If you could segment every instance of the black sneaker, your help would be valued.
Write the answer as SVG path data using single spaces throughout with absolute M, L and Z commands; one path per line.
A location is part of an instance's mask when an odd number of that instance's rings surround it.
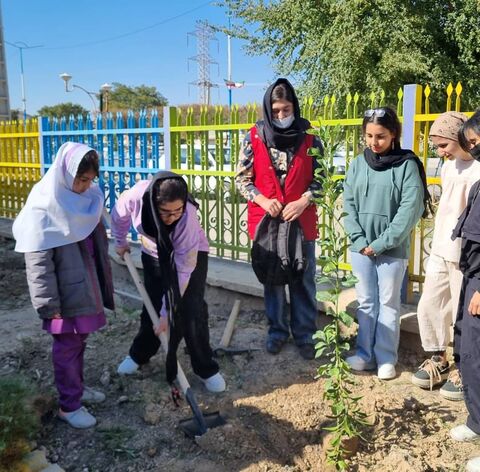
M 450 373 L 447 381 L 441 388 L 439 392 L 441 396 L 445 398 L 450 400 L 457 401 L 464 400 L 463 386 L 460 374 L 457 368 Z
M 425 389 L 433 390 L 433 387 L 442 383 L 446 380 L 449 374 L 449 363 L 444 364 L 442 356 L 434 355 L 422 363 L 415 374 L 413 374 L 411 380 L 413 384 Z
M 284 341 L 280 339 L 268 339 L 266 343 L 266 350 L 270 353 L 275 355 L 279 353 L 284 345 L 285 341 Z
M 315 357 L 315 348 L 313 344 L 309 343 L 298 346 L 300 354 L 304 360 L 313 360 Z

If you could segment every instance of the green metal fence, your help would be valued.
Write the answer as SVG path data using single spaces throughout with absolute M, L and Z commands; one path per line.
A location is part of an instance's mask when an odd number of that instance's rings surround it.
M 239 106 L 234 106 L 230 109 L 218 106 L 213 108 L 201 107 L 197 115 L 191 107 L 185 109 L 170 107 L 168 111 L 171 165 L 172 170 L 185 176 L 192 192 L 199 202 L 202 225 L 207 234 L 214 252 L 217 256 L 245 260 L 249 258 L 250 243 L 246 225 L 246 203 L 235 187 L 234 178 L 241 143 L 245 134 L 254 124 L 258 117 L 256 105 L 248 105 L 246 112 L 246 122 L 240 123 Z
M 92 128 L 88 133 L 104 158 L 104 148 L 108 150 L 106 164 L 111 175 L 130 175 L 129 179 L 120 181 L 127 187 L 137 179 L 163 168 L 169 168 L 185 176 L 193 193 L 199 202 L 201 218 L 212 248 L 212 254 L 237 260 L 248 260 L 250 247 L 246 222 L 246 203 L 233 184 L 240 147 L 244 136 L 259 118 L 259 108 L 253 104 L 246 107 L 165 107 L 163 115 L 163 123 L 151 122 L 145 114 L 141 114 L 137 125 L 133 120 L 125 130 L 123 126 L 113 126 L 111 113 L 104 116 L 108 129 Z M 340 126 L 346 166 L 362 147 L 360 128 L 364 109 L 387 105 L 395 107 L 404 127 L 404 147 L 410 147 L 422 158 L 425 166 L 431 171 L 432 154 L 428 146 L 428 133 L 430 125 L 439 115 L 430 113 L 430 88 L 417 85 L 408 85 L 398 91 L 396 103 L 385 103 L 385 92 L 372 93 L 367 96 L 349 94 L 345 97 L 326 96 L 321 103 L 314 103 L 312 99 L 302 100 L 302 115 L 311 121 L 313 126 Z M 39 178 L 42 165 L 42 146 L 53 139 L 84 139 L 84 132 L 71 119 L 62 122 L 67 131 L 38 130 L 36 121 L 0 123 L 0 179 L 2 216 L 13 217 L 19 211 L 32 184 Z M 408 292 L 410 298 L 414 289 L 420 289 L 424 276 L 425 261 L 429 253 L 433 225 L 431 220 L 422 220 L 414 232 L 408 272 Z M 444 110 L 461 110 L 461 84 L 454 87 L 450 84 L 445 91 Z M 123 187 L 114 181 L 106 183 L 110 205 L 114 202 Z M 439 177 L 430 172 L 428 182 L 437 198 L 441 191 Z M 350 268 L 346 254 L 343 269 Z M 117 122 L 122 122 L 121 117 L 117 115 Z

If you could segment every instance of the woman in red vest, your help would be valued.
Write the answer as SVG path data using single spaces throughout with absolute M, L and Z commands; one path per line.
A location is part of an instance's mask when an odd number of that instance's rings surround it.
M 236 183 L 241 193 L 248 200 L 248 229 L 250 237 L 254 238 L 256 227 L 266 213 L 290 221 L 298 219 L 305 237 L 304 252 L 307 262 L 307 267 L 302 278 L 289 283 L 291 314 L 289 323 L 287 314 L 285 285 L 264 285 L 265 304 L 269 327 L 266 349 L 272 354 L 278 354 L 291 333 L 302 357 L 306 359 L 313 359 L 315 355 L 313 335 L 316 331 L 316 320 L 317 316 L 315 274 L 315 240 L 317 236 L 317 214 L 313 199 L 320 186 L 314 179 L 314 170 L 317 165 L 315 159 L 307 155 L 307 150 L 311 147 L 322 148 L 321 143 L 311 135 L 305 133 L 310 127 L 310 122 L 300 117 L 299 103 L 294 90 L 288 80 L 280 78 L 267 89 L 263 102 L 263 118 L 247 133 L 240 152 Z

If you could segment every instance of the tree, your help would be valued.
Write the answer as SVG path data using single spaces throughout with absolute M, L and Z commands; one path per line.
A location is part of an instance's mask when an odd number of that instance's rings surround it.
M 303 92 L 318 98 L 334 92 L 338 97 L 350 92 L 368 93 L 382 89 L 387 93 L 387 101 L 393 102 L 399 88 L 407 83 L 429 84 L 432 89 L 444 90 L 449 82 L 462 81 L 466 97 L 470 103 L 477 104 L 480 97 L 478 78 L 480 74 L 480 4 L 475 0 L 380 0 L 373 2 L 366 0 L 282 0 L 268 2 L 249 0 L 226 0 L 225 5 L 229 8 L 232 15 L 242 20 L 244 24 L 234 29 L 234 34 L 249 41 L 248 49 L 251 54 L 266 54 L 272 57 L 279 73 L 296 75 L 303 84 Z
M 13 120 L 18 120 L 23 119 L 23 112 L 21 109 L 17 108 L 15 110 L 15 108 L 10 110 L 10 119 Z
M 340 295 L 343 290 L 354 286 L 357 280 L 352 274 L 344 274 L 341 264 L 349 246 L 348 236 L 343 230 L 343 219 L 346 214 L 342 210 L 341 196 L 343 192 L 343 181 L 335 175 L 334 156 L 341 141 L 342 131 L 340 126 L 334 127 L 321 127 L 308 132 L 319 137 L 324 144 L 323 154 L 316 148 L 309 148 L 309 154 L 316 158 L 319 167 L 316 171 L 316 178 L 321 185 L 322 195 L 314 200 L 322 213 L 322 223 L 318 225 L 321 235 L 317 242 L 321 250 L 321 256 L 316 260 L 321 268 L 321 275 L 316 280 L 324 288 L 317 292 L 317 300 L 326 302 L 326 314 L 332 320 L 313 336 L 316 340 L 316 357 L 326 357 L 317 370 L 319 377 L 325 378 L 323 398 L 328 401 L 331 411 L 329 426 L 323 425 L 322 429 L 331 434 L 331 440 L 325 451 L 327 462 L 334 464 L 337 471 L 344 471 L 349 469 L 346 459 L 356 452 L 363 428 L 368 424 L 365 413 L 361 410 L 360 401 L 361 397 L 354 393 L 353 387 L 355 383 L 350 367 L 344 358 L 351 346 L 342 333 L 342 326 L 350 327 L 354 321 L 353 316 L 340 307 Z
M 81 106 L 81 105 L 70 102 L 66 102 L 64 103 L 60 103 L 56 105 L 50 106 L 44 106 L 38 110 L 38 115 L 41 116 L 55 117 L 59 118 L 63 116 L 67 117 L 67 118 L 71 115 L 77 116 L 80 115 L 85 115 L 90 112 Z
M 168 100 L 153 86 L 139 85 L 141 86 L 131 87 L 114 81 L 112 90 L 108 95 L 108 111 L 133 110 L 138 110 L 155 107 L 162 107 L 168 105 Z

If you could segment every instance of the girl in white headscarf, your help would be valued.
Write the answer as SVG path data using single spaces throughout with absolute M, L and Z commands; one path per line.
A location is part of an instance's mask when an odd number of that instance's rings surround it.
M 43 328 L 53 336 L 52 358 L 55 379 L 60 401 L 59 418 L 78 428 L 87 428 L 96 424 L 95 418 L 82 406 L 81 402 L 99 402 L 105 399 L 104 394 L 83 386 L 83 360 L 88 334 L 99 329 L 106 324 L 104 306 L 113 310 L 113 290 L 111 272 L 108 257 L 108 243 L 104 226 L 100 220 L 104 201 L 103 194 L 93 181 L 99 174 L 99 160 L 96 151 L 83 144 L 68 142 L 61 146 L 52 165 L 44 176 L 33 188 L 24 207 L 13 224 L 13 234 L 16 240 L 15 251 L 25 253 L 27 279 L 32 303 L 43 323 Z

